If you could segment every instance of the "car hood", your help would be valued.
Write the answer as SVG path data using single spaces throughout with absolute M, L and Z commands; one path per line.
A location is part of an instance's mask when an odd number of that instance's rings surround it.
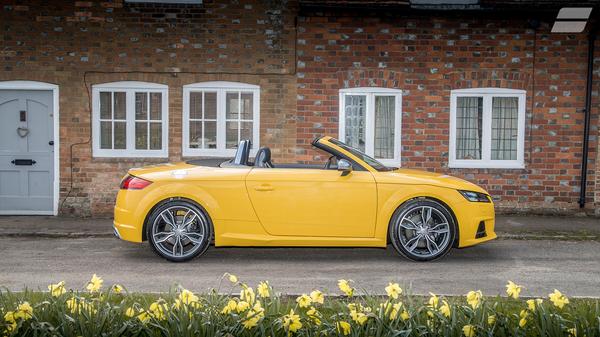
M 377 183 L 388 184 L 400 184 L 423 185 L 429 185 L 454 189 L 459 190 L 466 190 L 489 194 L 487 191 L 475 184 L 459 178 L 443 174 L 432 172 L 410 169 L 404 169 L 400 168 L 392 171 L 382 172 L 375 173 Z

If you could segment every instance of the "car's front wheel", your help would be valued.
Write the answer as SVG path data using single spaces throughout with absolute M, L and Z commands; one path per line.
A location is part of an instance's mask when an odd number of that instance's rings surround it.
M 148 239 L 154 251 L 160 256 L 170 261 L 177 262 L 187 261 L 205 252 L 209 246 L 212 238 L 212 223 L 205 211 L 193 203 L 185 200 L 170 200 L 156 207 L 149 217 L 146 227 Z
M 410 259 L 416 261 L 430 261 L 442 257 L 448 253 L 452 246 L 457 231 L 455 222 L 448 208 L 437 201 L 426 199 L 416 199 L 407 202 L 397 209 L 390 222 L 390 238 L 393 245 L 397 252 Z

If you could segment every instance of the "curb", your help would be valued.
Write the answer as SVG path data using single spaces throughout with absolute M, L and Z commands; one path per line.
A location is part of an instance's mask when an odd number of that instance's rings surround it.
M 0 233 L 0 237 L 25 238 L 88 238 L 99 237 L 103 238 L 108 237 L 115 237 L 114 233 L 110 232 L 79 232 L 59 233 L 37 232 L 8 232 L 4 233 Z

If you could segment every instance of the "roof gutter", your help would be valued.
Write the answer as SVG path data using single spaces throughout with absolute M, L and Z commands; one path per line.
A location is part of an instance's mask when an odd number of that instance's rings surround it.
M 582 161 L 580 179 L 580 189 L 579 204 L 580 208 L 584 208 L 586 201 L 587 173 L 589 146 L 590 123 L 591 115 L 592 84 L 593 76 L 593 67 L 594 51 L 597 28 L 597 23 L 595 23 L 589 33 L 588 40 L 588 61 L 587 74 L 586 93 L 584 113 L 585 113 L 584 120 L 584 130 L 582 154 Z

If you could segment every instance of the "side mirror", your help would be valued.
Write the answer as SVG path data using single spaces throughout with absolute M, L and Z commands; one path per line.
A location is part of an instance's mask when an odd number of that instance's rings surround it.
M 351 173 L 353 169 L 352 166 L 352 165 L 348 160 L 344 159 L 339 159 L 337 163 L 337 167 L 338 171 L 342 171 L 342 176 L 345 176 Z

